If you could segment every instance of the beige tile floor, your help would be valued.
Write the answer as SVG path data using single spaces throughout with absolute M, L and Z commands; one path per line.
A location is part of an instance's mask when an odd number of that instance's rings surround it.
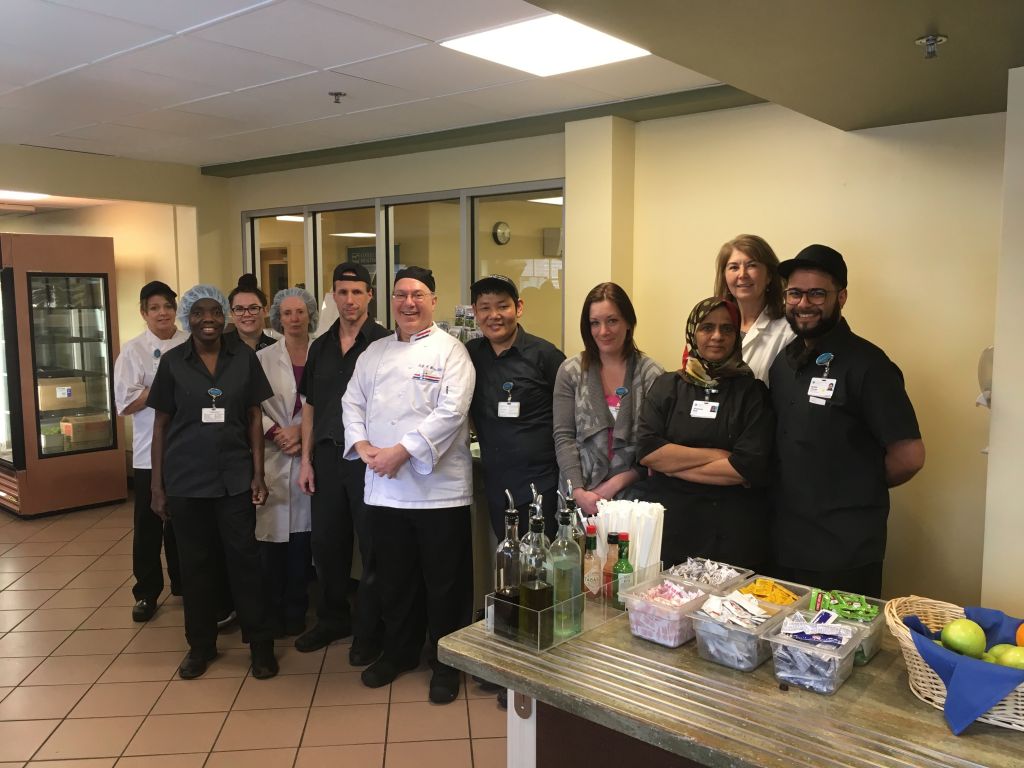
M 359 671 L 347 665 L 347 640 L 312 654 L 298 654 L 288 641 L 279 641 L 280 676 L 261 682 L 248 676 L 248 652 L 237 629 L 220 637 L 221 654 L 201 680 L 179 681 L 175 672 L 185 649 L 181 598 L 167 597 L 152 621 L 142 626 L 131 621 L 131 506 L 124 504 L 25 522 L 0 511 L 0 768 L 35 766 L 94 768 L 229 768 L 316 767 L 373 768 L 489 768 L 505 765 L 505 712 L 472 682 L 454 703 L 441 707 L 427 702 L 428 669 L 424 667 L 399 678 L 388 688 L 368 689 L 359 682 Z

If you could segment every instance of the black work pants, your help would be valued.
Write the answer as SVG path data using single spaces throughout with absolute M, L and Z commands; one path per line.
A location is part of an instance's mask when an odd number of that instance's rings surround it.
M 883 564 L 881 560 L 874 563 L 847 569 L 819 570 L 812 570 L 781 567 L 775 569 L 779 577 L 797 583 L 829 590 L 839 590 L 870 597 L 881 598 Z
M 181 583 L 179 561 L 172 525 L 163 521 L 151 509 L 151 469 L 137 469 L 133 470 L 134 478 L 133 574 L 135 579 L 133 594 L 136 600 L 146 599 L 156 601 L 163 589 L 164 585 L 160 554 L 162 546 L 165 553 L 171 592 L 181 593 Z
M 361 461 L 351 462 L 343 459 L 344 448 L 330 441 L 321 441 L 314 445 L 312 458 L 316 491 L 311 498 L 311 542 L 318 583 L 317 623 L 346 634 L 351 630 L 352 619 L 348 596 L 352 567 L 354 537 L 353 522 L 353 508 L 363 505 L 363 472 L 365 468 Z
M 309 532 L 291 533 L 288 542 L 259 542 L 268 615 L 267 619 L 275 629 L 284 629 L 290 622 L 304 621 L 308 606 L 308 586 L 311 561 L 311 536 Z
M 210 652 L 216 649 L 217 625 L 220 599 L 219 588 L 222 577 L 218 564 L 223 559 L 241 629 L 251 642 L 267 640 L 272 636 L 265 617 L 264 592 L 259 550 L 255 536 L 255 509 L 252 503 L 251 492 L 214 498 L 168 497 L 168 506 L 178 546 L 184 596 L 185 634 L 191 648 L 201 652 Z
M 382 604 L 385 633 L 383 648 L 384 657 L 401 665 L 417 663 L 423 644 L 425 629 L 429 636 L 431 660 L 436 658 L 436 645 L 440 638 L 470 623 L 473 590 L 470 506 L 428 509 L 402 509 L 389 507 L 367 506 L 372 520 L 378 582 Z

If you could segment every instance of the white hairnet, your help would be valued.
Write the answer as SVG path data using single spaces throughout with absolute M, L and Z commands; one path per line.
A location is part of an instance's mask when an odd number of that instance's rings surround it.
M 276 293 L 269 311 L 269 319 L 271 327 L 279 333 L 283 333 L 283 327 L 280 316 L 282 301 L 287 298 L 296 297 L 302 299 L 306 307 L 309 320 L 308 330 L 311 334 L 316 331 L 318 325 L 319 311 L 314 298 L 309 292 L 304 289 L 295 287 L 283 289 Z
M 215 286 L 200 284 L 191 288 L 180 297 L 178 305 L 177 318 L 183 330 L 189 331 L 189 315 L 194 304 L 198 301 L 204 299 L 212 299 L 220 304 L 224 313 L 225 319 L 229 316 L 230 310 L 224 295 Z

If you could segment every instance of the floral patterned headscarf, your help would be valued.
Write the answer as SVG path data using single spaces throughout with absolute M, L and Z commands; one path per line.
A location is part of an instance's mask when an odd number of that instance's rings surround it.
M 688 318 L 686 326 L 686 346 L 684 350 L 681 369 L 679 375 L 696 386 L 704 388 L 716 388 L 721 379 L 737 376 L 753 376 L 753 372 L 742 359 L 739 329 L 740 321 L 738 308 L 734 302 L 721 298 L 713 297 L 702 300 L 694 307 Z M 708 361 L 701 357 L 696 342 L 696 330 L 706 317 L 719 307 L 725 307 L 737 329 L 735 345 L 731 353 L 725 360 L 718 362 Z

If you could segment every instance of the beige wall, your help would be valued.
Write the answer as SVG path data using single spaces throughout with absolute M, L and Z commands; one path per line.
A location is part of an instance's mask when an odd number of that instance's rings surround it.
M 988 414 L 975 407 L 977 354 L 992 341 L 996 265 L 999 244 L 1004 115 L 992 115 L 844 133 L 776 106 L 766 105 L 638 124 L 637 139 L 634 300 L 640 316 L 638 343 L 668 367 L 678 367 L 688 309 L 713 291 L 713 262 L 720 244 L 740 231 L 762 234 L 785 259 L 813 241 L 832 245 L 845 254 L 850 270 L 849 299 L 845 313 L 855 332 L 880 345 L 903 370 L 929 452 L 926 468 L 909 484 L 893 491 L 884 587 L 887 594 L 918 594 L 974 605 L 979 597 L 984 519 Z

